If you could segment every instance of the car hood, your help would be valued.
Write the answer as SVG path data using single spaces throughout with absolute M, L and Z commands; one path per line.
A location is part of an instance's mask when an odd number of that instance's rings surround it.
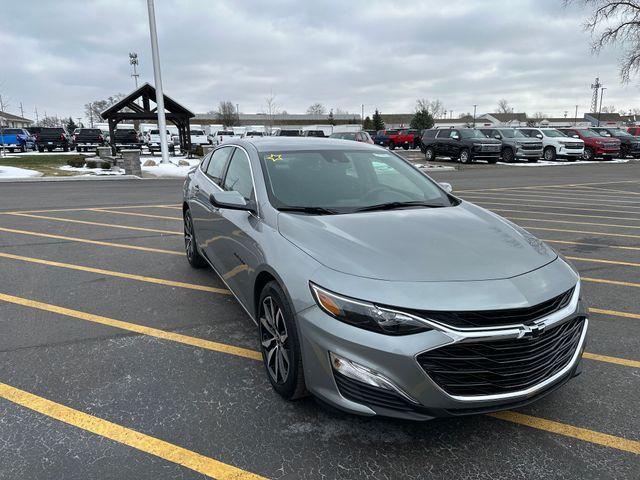
M 349 214 L 316 216 L 282 213 L 278 217 L 278 228 L 281 235 L 323 265 L 334 270 L 357 276 L 392 281 L 426 282 L 495 280 L 514 277 L 542 267 L 558 257 L 555 252 L 524 230 L 490 212 L 464 201 L 459 206 L 446 208 L 423 208 Z

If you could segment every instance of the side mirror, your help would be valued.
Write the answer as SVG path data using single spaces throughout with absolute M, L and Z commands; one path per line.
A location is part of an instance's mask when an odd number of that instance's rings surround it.
M 447 193 L 451 193 L 453 190 L 452 186 L 450 183 L 444 182 L 439 182 L 439 186 L 444 189 Z
M 452 138 L 455 140 L 460 140 L 460 136 L 458 134 L 454 134 L 453 136 L 452 134 Z
M 576 134 L 572 135 L 573 138 L 579 139 L 580 137 Z
M 243 210 L 255 213 L 255 208 L 252 204 L 252 202 L 247 202 L 245 198 L 237 191 L 218 191 L 210 194 L 209 200 L 214 207 L 235 210 Z
M 494 138 L 498 140 L 501 140 L 502 138 L 500 134 L 496 134 L 495 136 L 494 134 Z
M 536 134 L 536 138 L 540 139 L 544 139 L 543 138 L 542 134 Z

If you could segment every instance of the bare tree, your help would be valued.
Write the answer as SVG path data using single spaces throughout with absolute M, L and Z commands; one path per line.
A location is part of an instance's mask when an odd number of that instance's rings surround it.
M 619 73 L 624 84 L 640 72 L 640 0 L 625 0 L 621 1 L 605 0 L 562 0 L 565 5 L 577 3 L 593 9 L 593 12 L 584 25 L 585 30 L 590 31 L 593 37 L 592 48 L 593 52 L 597 54 L 607 45 L 617 45 L 621 47 L 623 52 L 620 59 L 620 68 Z
M 513 111 L 513 110 L 509 103 L 506 99 L 499 99 L 496 113 L 506 114 L 514 112 Z
M 307 114 L 314 115 L 325 115 L 326 111 L 326 110 L 325 106 L 321 103 L 318 102 L 311 105 L 307 108 Z
M 616 109 L 615 105 L 610 105 L 608 106 L 603 106 L 601 110 L 602 113 L 614 113 L 618 112 L 617 107 Z
M 91 125 L 96 121 L 101 120 L 100 113 L 121 100 L 126 96 L 122 93 L 117 93 L 111 96 L 110 96 L 105 99 L 95 100 L 84 105 L 85 117 L 89 120 Z
M 60 127 L 64 126 L 64 120 L 56 116 L 49 115 L 44 117 L 40 119 L 39 124 L 40 126 L 47 127 Z
M 426 112 L 430 114 L 434 119 L 443 118 L 443 116 L 446 116 L 446 109 L 441 101 L 436 99 L 432 101 L 423 98 L 416 101 L 416 112 Z
M 222 122 L 225 127 L 229 127 L 238 125 L 239 121 L 235 106 L 231 101 L 221 101 L 216 112 L 218 119 Z
M 273 117 L 279 113 L 279 109 L 278 105 L 276 101 L 276 96 L 271 90 L 270 95 L 266 98 L 262 113 L 266 114 L 268 116 L 269 126 L 270 131 L 273 126 Z
M 533 117 L 528 118 L 527 122 L 527 126 L 533 127 L 538 126 L 539 126 L 540 122 L 546 118 L 548 118 L 546 114 L 542 112 L 537 112 L 533 114 Z

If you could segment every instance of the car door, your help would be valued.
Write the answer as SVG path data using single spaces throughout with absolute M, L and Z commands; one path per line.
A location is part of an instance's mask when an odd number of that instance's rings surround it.
M 437 156 L 448 156 L 448 146 L 450 131 L 448 130 L 439 130 L 436 134 L 436 139 L 434 148 Z
M 208 259 L 216 266 L 217 262 L 215 252 L 215 231 L 212 225 L 219 221 L 219 209 L 211 205 L 210 196 L 216 189 L 220 192 L 224 173 L 228 161 L 232 154 L 235 147 L 231 146 L 223 146 L 213 151 L 209 159 L 204 161 L 196 171 L 192 180 L 192 188 L 189 200 L 194 226 L 195 237 L 198 244 L 204 251 Z
M 451 130 L 449 136 L 447 143 L 447 151 L 446 155 L 453 158 L 457 158 L 459 156 L 461 148 L 460 147 L 461 142 L 460 141 L 460 132 L 457 130 Z
M 257 212 L 219 208 L 219 220 L 211 223 L 213 241 L 211 245 L 215 245 L 216 269 L 220 275 L 243 304 L 248 305 L 251 301 L 253 293 L 251 282 L 252 274 L 260 263 L 262 256 L 262 251 L 256 239 L 262 224 Z M 222 185 L 222 189 L 226 191 L 238 191 L 246 200 L 256 206 L 255 189 L 250 160 L 247 152 L 243 148 L 237 147 L 228 163 Z

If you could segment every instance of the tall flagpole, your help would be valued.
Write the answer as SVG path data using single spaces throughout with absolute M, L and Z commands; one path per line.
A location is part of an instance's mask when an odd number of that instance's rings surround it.
M 160 163 L 169 163 L 168 148 L 168 144 L 166 134 L 166 122 L 164 104 L 164 100 L 161 75 L 159 54 L 155 16 L 154 0 L 147 0 L 150 32 L 155 86 L 156 94 L 156 99 L 158 119 L 158 125 L 160 134 L 161 150 L 162 159 Z

